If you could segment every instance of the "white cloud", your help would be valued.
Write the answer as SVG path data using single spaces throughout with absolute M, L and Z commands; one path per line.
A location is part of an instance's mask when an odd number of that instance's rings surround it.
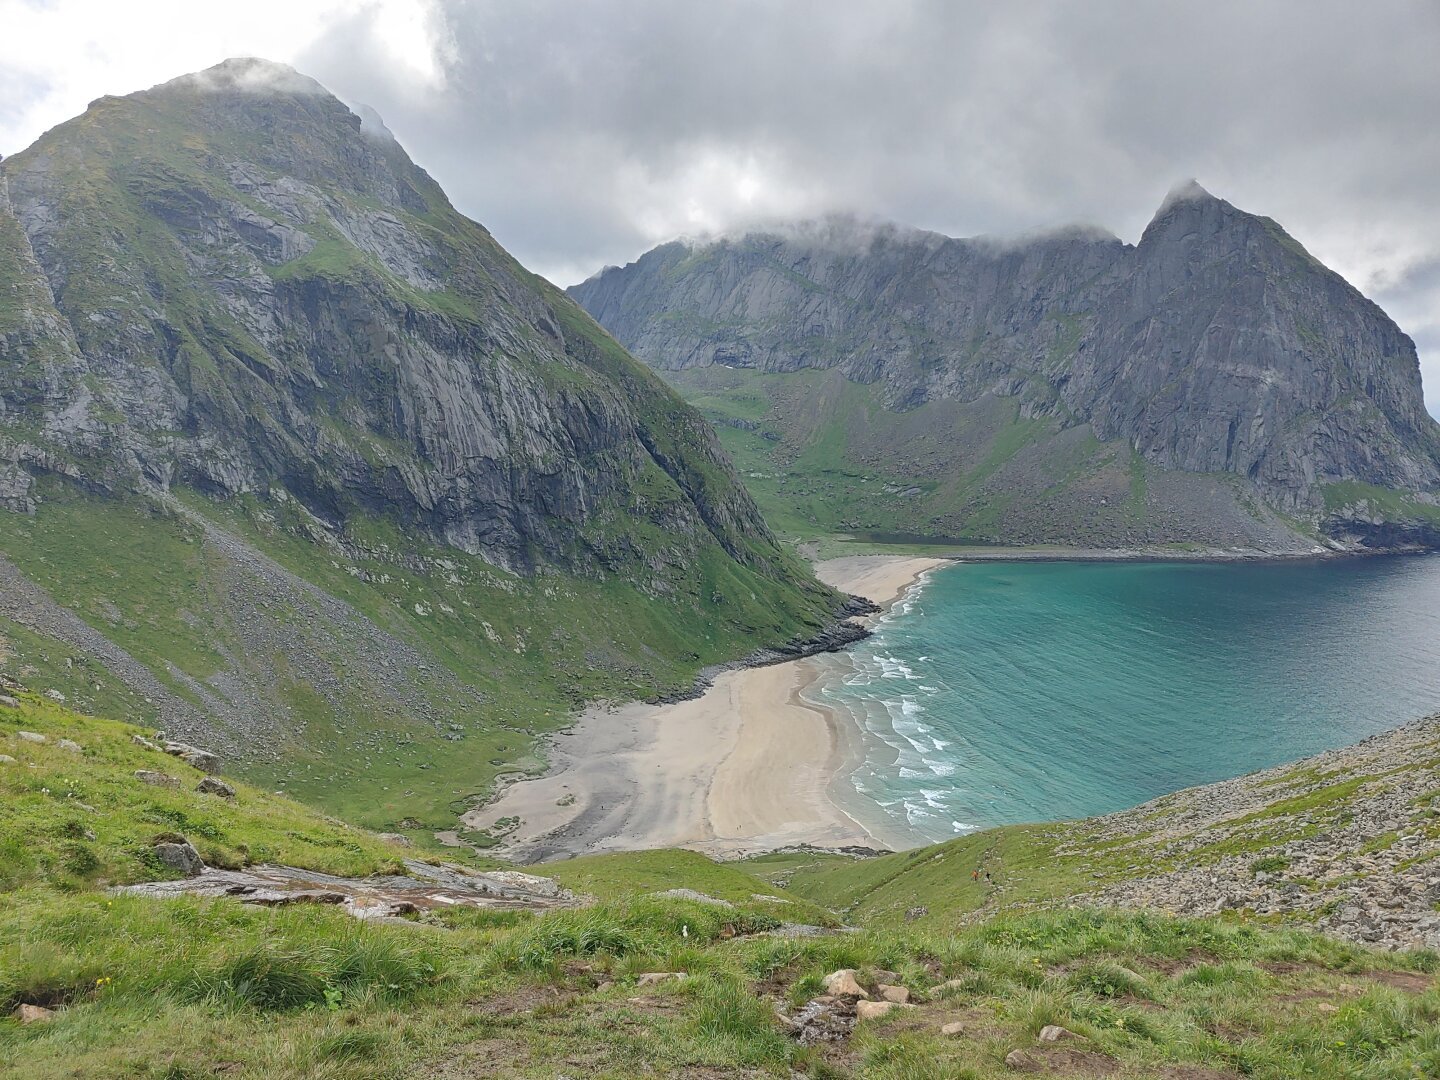
M 1134 241 L 1172 183 L 1189 176 L 1244 209 L 1273 216 L 1313 252 L 1382 304 L 1419 342 L 1432 408 L 1440 409 L 1440 276 L 1428 271 L 1440 258 L 1440 6 L 1432 0 L 1208 0 L 1085 0 L 997 4 L 981 0 L 727 0 L 717 5 L 650 0 L 254 0 L 235 5 L 191 0 L 0 0 L 0 152 L 14 152 L 103 93 L 126 93 L 240 54 L 291 63 L 351 102 L 373 105 L 410 153 L 527 265 L 564 285 L 674 237 L 836 212 L 881 217 L 952 235 L 1003 234 L 1091 222 Z

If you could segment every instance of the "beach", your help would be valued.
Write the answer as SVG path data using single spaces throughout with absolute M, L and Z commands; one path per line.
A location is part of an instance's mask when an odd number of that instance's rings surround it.
M 684 846 L 726 859 L 793 845 L 886 847 L 890 841 L 863 825 L 835 799 L 832 789 L 853 751 L 854 737 L 833 713 L 802 700 L 801 693 L 816 677 L 815 661 L 805 659 L 723 672 L 700 698 L 664 705 L 633 704 L 588 709 L 570 730 L 554 738 L 546 776 L 510 784 L 495 801 L 462 817 L 464 829 L 494 829 L 497 822 L 519 819 L 496 852 L 526 862 L 614 851 Z M 888 608 L 928 571 L 947 563 L 942 559 L 884 555 L 846 557 L 816 564 L 816 575 L 828 584 Z

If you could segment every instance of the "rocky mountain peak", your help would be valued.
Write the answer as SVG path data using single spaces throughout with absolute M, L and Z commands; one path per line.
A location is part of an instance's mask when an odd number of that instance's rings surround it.
M 1009 399 L 1025 418 L 1044 417 L 1059 441 L 1081 424 L 1108 446 L 1176 474 L 1238 477 L 1218 498 L 1262 499 L 1288 515 L 1328 519 L 1335 532 L 1352 533 L 1333 509 L 1362 485 L 1403 492 L 1406 516 L 1427 521 L 1440 498 L 1440 429 L 1424 412 L 1415 346 L 1384 312 L 1312 256 L 1273 219 L 1245 212 L 1190 179 L 1172 189 L 1135 247 L 1094 232 L 1063 232 L 999 242 L 987 238 L 944 242 L 933 257 L 916 258 L 904 245 L 872 248 L 842 261 L 793 240 L 781 271 L 710 248 L 706 260 L 651 257 L 570 290 L 623 343 L 657 367 L 676 371 L 718 365 L 776 373 L 827 367 L 862 385 L 878 385 L 881 401 L 902 411 L 924 401 L 979 411 L 993 399 Z M 1199 514 L 1163 535 L 1182 539 L 1205 524 Z M 1041 472 L 1016 454 L 1017 484 Z M 1090 521 L 1081 492 L 1065 512 Z M 927 462 L 917 426 L 912 461 Z M 986 532 L 987 538 L 1037 535 L 1026 523 L 1024 533 Z M 1117 516 L 1108 496 L 1099 515 Z M 876 437 L 894 457 L 893 439 Z
M 733 558 L 769 565 L 779 552 L 703 422 L 561 294 L 525 272 L 479 225 L 457 213 L 431 178 L 393 141 L 371 137 L 363 119 L 315 81 L 284 65 L 243 57 L 123 98 L 107 98 L 0 165 L 0 242 L 17 250 L 0 265 L 4 293 L 36 297 L 21 331 L 0 334 L 0 467 L 24 506 L 28 475 L 63 459 L 68 473 L 99 489 L 185 485 L 220 497 L 273 492 L 298 501 L 315 520 L 337 530 L 361 515 L 386 515 L 411 530 L 515 570 L 638 566 L 654 543 L 636 531 L 659 526 L 680 552 L 718 544 Z
M 168 88 L 192 90 L 235 91 L 257 93 L 313 95 L 331 97 L 329 91 L 319 82 L 288 65 L 256 57 L 236 57 L 228 59 L 201 71 L 180 76 L 152 89 L 161 90 Z

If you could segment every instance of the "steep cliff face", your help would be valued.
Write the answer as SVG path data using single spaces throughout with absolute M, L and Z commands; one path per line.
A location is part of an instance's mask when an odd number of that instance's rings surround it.
M 67 454 L 83 477 L 101 486 L 188 484 L 225 496 L 282 487 L 327 523 L 383 511 L 447 544 L 508 567 L 619 565 L 642 557 L 625 520 L 630 514 L 653 519 L 684 545 L 718 541 L 732 556 L 762 569 L 776 550 L 701 421 L 656 379 L 622 354 L 570 301 L 516 264 L 481 227 L 461 216 L 381 125 L 369 126 L 315 82 L 277 64 L 233 61 L 126 98 L 105 98 L 4 164 L 0 212 L 13 331 L 1 331 L 0 398 L 14 458 L 45 468 L 46 455 Z
M 701 668 L 818 635 L 841 602 L 775 541 L 704 420 L 561 293 L 519 266 L 481 227 L 458 213 L 371 113 L 364 120 L 311 80 L 277 64 L 236 60 L 125 98 L 103 98 L 0 166 L 0 509 L 0 583 L 0 662 L 66 695 L 73 704 L 151 723 L 226 753 L 242 770 L 375 824 L 445 827 L 500 774 L 541 768 L 533 739 L 587 700 L 644 697 L 687 690 Z
M 1373 517 L 1383 499 L 1354 496 L 1371 488 L 1404 493 L 1405 536 L 1422 541 L 1436 518 L 1435 493 L 1440 481 L 1440 430 L 1424 410 L 1415 346 L 1381 310 L 1317 261 L 1274 222 L 1236 209 L 1191 182 L 1172 192 L 1135 247 L 1095 231 L 1075 229 L 1021 241 L 958 240 L 891 227 L 871 228 L 833 221 L 703 246 L 663 245 L 625 268 L 610 268 L 570 292 L 636 354 L 686 386 L 706 381 L 693 370 L 720 365 L 772 373 L 824 367 L 873 388 L 882 407 L 896 414 L 941 402 L 969 405 L 1013 399 L 1020 419 L 1042 421 L 1028 442 L 1050 441 L 1076 426 L 1164 471 L 1237 478 L 1226 488 L 1353 540 L 1352 523 Z M 1185 510 L 1152 539 L 1193 540 L 1197 515 Z M 966 519 L 936 511 L 931 521 L 964 529 Z

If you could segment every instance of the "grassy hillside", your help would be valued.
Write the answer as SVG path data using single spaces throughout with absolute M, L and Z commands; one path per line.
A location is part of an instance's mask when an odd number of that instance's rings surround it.
M 1104 837 L 1115 821 L 983 834 L 914 854 L 860 861 L 793 854 L 722 866 L 691 852 L 650 852 L 579 859 L 544 868 L 593 902 L 555 911 L 440 909 L 407 923 L 364 923 L 331 906 L 252 907 L 233 899 L 162 899 L 100 892 L 100 882 L 159 876 L 139 851 L 159 832 L 184 828 L 214 861 L 268 858 L 350 874 L 384 867 L 392 848 L 288 800 L 240 785 L 234 803 L 194 793 L 195 770 L 130 741 L 133 727 L 81 716 L 25 692 L 17 708 L 1 703 L 0 797 L 0 1076 L 20 1079 L 256 1077 L 264 1080 L 577 1076 L 776 1077 L 993 1080 L 1030 1069 L 1054 1075 L 1211 1080 L 1228 1078 L 1410 1080 L 1440 1071 L 1440 957 L 1430 950 L 1382 952 L 1234 911 L 1212 918 L 1087 909 L 960 915 L 982 905 L 964 870 L 980 859 L 1017 899 L 1060 896 L 1094 871 L 1124 881 L 1142 871 Z M 1298 767 L 1259 777 L 1280 816 L 1332 810 L 1366 790 Z M 874 996 L 882 983 L 907 989 L 911 1005 L 856 1023 L 843 1005 L 825 1005 L 823 978 L 845 968 Z M 138 786 L 132 772 L 157 762 L 184 781 L 178 790 Z M 795 1037 L 818 1014 L 836 1037 L 816 1042 Z M 31 1024 L 9 1017 L 19 1003 L 54 1010 Z M 1038 1037 L 1047 1024 L 1072 1033 L 1054 1044 Z M 1090 848 L 1083 861 L 1063 853 L 1088 835 Z M 1187 813 L 1174 797 L 1151 816 Z M 856 925 L 837 933 L 831 904 Z M 930 907 L 909 919 L 899 905 Z
M 491 790 L 497 776 L 543 769 L 535 736 L 559 727 L 586 700 L 645 698 L 688 686 L 701 666 L 741 656 L 761 643 L 811 635 L 820 627 L 823 591 L 780 590 L 713 546 L 678 580 L 655 580 L 655 592 L 621 577 L 586 579 L 555 573 L 526 579 L 451 549 L 438 548 L 379 518 L 337 535 L 320 529 L 295 504 L 246 499 L 219 502 L 185 491 L 169 507 L 144 499 L 96 499 L 68 485 L 50 484 L 34 517 L 0 513 L 0 551 L 25 580 L 40 588 L 33 605 L 9 588 L 0 597 L 0 634 L 11 657 L 5 665 L 35 687 L 58 689 L 77 707 L 172 730 L 208 730 L 238 774 L 372 828 L 425 833 L 453 827 L 457 817 Z M 105 662 L 94 641 L 114 647 L 124 662 Z
M 178 832 L 191 841 L 208 865 L 235 868 L 254 862 L 273 862 L 347 876 L 394 871 L 401 850 L 367 832 L 323 816 L 297 802 L 233 781 L 234 800 L 195 790 L 205 774 L 181 760 L 132 741 L 142 730 L 131 725 L 79 715 L 37 695 L 22 694 L 17 708 L 0 704 L 0 753 L 12 760 L 0 761 L 0 891 L 42 885 L 65 891 L 174 877 L 154 856 L 152 845 L 157 837 Z M 136 771 L 162 772 L 179 782 L 174 787 L 149 785 L 136 778 Z M 32 741 L 18 733 L 43 736 L 44 742 Z
M 1234 478 L 1163 472 L 1147 464 L 1125 444 L 1100 442 L 1084 427 L 1063 428 L 1058 418 L 1030 418 L 1020 398 L 985 397 L 969 403 L 941 399 L 899 412 L 882 403 L 880 387 L 850 381 L 837 371 L 812 369 L 777 375 L 717 366 L 664 372 L 673 385 L 718 428 L 720 439 L 774 530 L 800 540 L 845 534 L 864 542 L 916 542 L 928 537 L 959 543 L 1060 544 L 1076 547 L 1265 544 L 1282 549 L 1303 544 L 1310 531 L 1244 495 Z
M 1400 945 L 1440 940 L 1440 880 L 1435 873 L 1440 847 L 1440 717 L 1431 717 L 1351 747 L 1236 779 L 1174 793 L 1134 809 L 1084 821 L 1005 827 L 978 832 L 938 845 L 863 861 L 832 857 L 768 856 L 746 864 L 767 879 L 870 925 L 950 927 L 992 914 L 1072 902 L 1114 904 L 1182 913 L 1243 913 L 1269 923 L 1325 928 L 1352 938 Z

